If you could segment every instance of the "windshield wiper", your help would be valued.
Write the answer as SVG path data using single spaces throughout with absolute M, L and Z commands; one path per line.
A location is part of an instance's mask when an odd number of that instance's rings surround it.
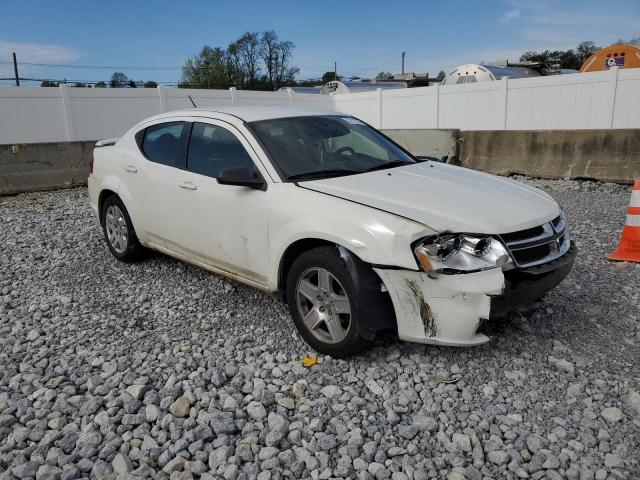
M 293 180 L 314 179 L 317 179 L 329 177 L 355 174 L 364 173 L 360 170 L 342 169 L 323 169 L 321 170 L 313 171 L 290 175 L 286 179 L 290 181 Z
M 395 160 L 390 162 L 389 162 L 366 169 L 364 172 L 370 172 L 378 170 L 382 170 L 401 166 L 408 165 L 412 164 L 412 162 L 408 162 L 403 160 Z

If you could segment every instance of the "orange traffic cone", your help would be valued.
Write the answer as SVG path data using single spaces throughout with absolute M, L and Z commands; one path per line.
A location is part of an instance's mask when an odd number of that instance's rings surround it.
M 640 179 L 634 185 L 627 214 L 626 221 L 618 248 L 610 254 L 609 259 L 613 260 L 624 261 L 640 262 Z

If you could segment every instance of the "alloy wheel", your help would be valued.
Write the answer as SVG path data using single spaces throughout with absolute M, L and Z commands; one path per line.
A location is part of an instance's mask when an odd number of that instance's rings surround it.
M 334 275 L 324 268 L 317 267 L 308 269 L 300 276 L 296 288 L 296 301 L 299 313 L 303 323 L 310 333 L 322 342 L 334 344 L 340 342 L 345 339 L 351 327 L 351 307 L 349 299 L 344 288 Z
M 108 240 L 113 249 L 119 254 L 123 254 L 127 248 L 128 242 L 128 230 L 126 220 L 123 213 L 117 205 L 110 205 L 106 211 L 105 220 L 105 224 Z

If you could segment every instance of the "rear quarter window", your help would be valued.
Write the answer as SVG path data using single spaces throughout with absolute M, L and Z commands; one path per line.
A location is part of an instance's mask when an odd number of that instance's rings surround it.
M 161 124 L 153 125 L 136 134 L 136 140 L 144 156 L 153 162 L 175 167 L 183 167 L 185 160 L 185 148 L 188 131 L 186 122 L 169 122 Z

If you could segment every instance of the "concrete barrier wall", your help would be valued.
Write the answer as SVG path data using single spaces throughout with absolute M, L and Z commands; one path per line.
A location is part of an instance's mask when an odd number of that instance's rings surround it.
M 519 131 L 472 131 L 417 129 L 383 130 L 385 134 L 414 154 L 439 157 L 456 155 L 459 147 L 459 160 L 454 163 L 470 168 L 500 175 L 522 174 L 534 177 L 588 179 L 621 183 L 631 183 L 636 179 L 640 179 L 640 129 L 611 130 Z M 94 141 L 13 145 L 0 145 L 0 195 L 32 191 L 62 188 L 85 184 L 88 176 L 88 165 Z
M 501 175 L 521 174 L 541 178 L 589 179 L 620 183 L 632 183 L 636 179 L 640 179 L 640 129 L 615 129 L 613 130 L 562 130 L 540 131 L 466 131 L 462 132 L 463 142 L 461 147 L 460 164 L 466 167 Z
M 65 188 L 85 184 L 89 173 L 88 164 L 95 142 L 91 141 L 69 142 L 46 143 L 13 145 L 0 145 L 0 194 L 11 194 L 24 192 Z
M 460 130 L 448 129 L 383 129 L 382 132 L 397 143 L 416 156 L 431 156 L 439 158 L 446 156 L 450 158 L 459 155 L 458 147 L 461 135 Z

